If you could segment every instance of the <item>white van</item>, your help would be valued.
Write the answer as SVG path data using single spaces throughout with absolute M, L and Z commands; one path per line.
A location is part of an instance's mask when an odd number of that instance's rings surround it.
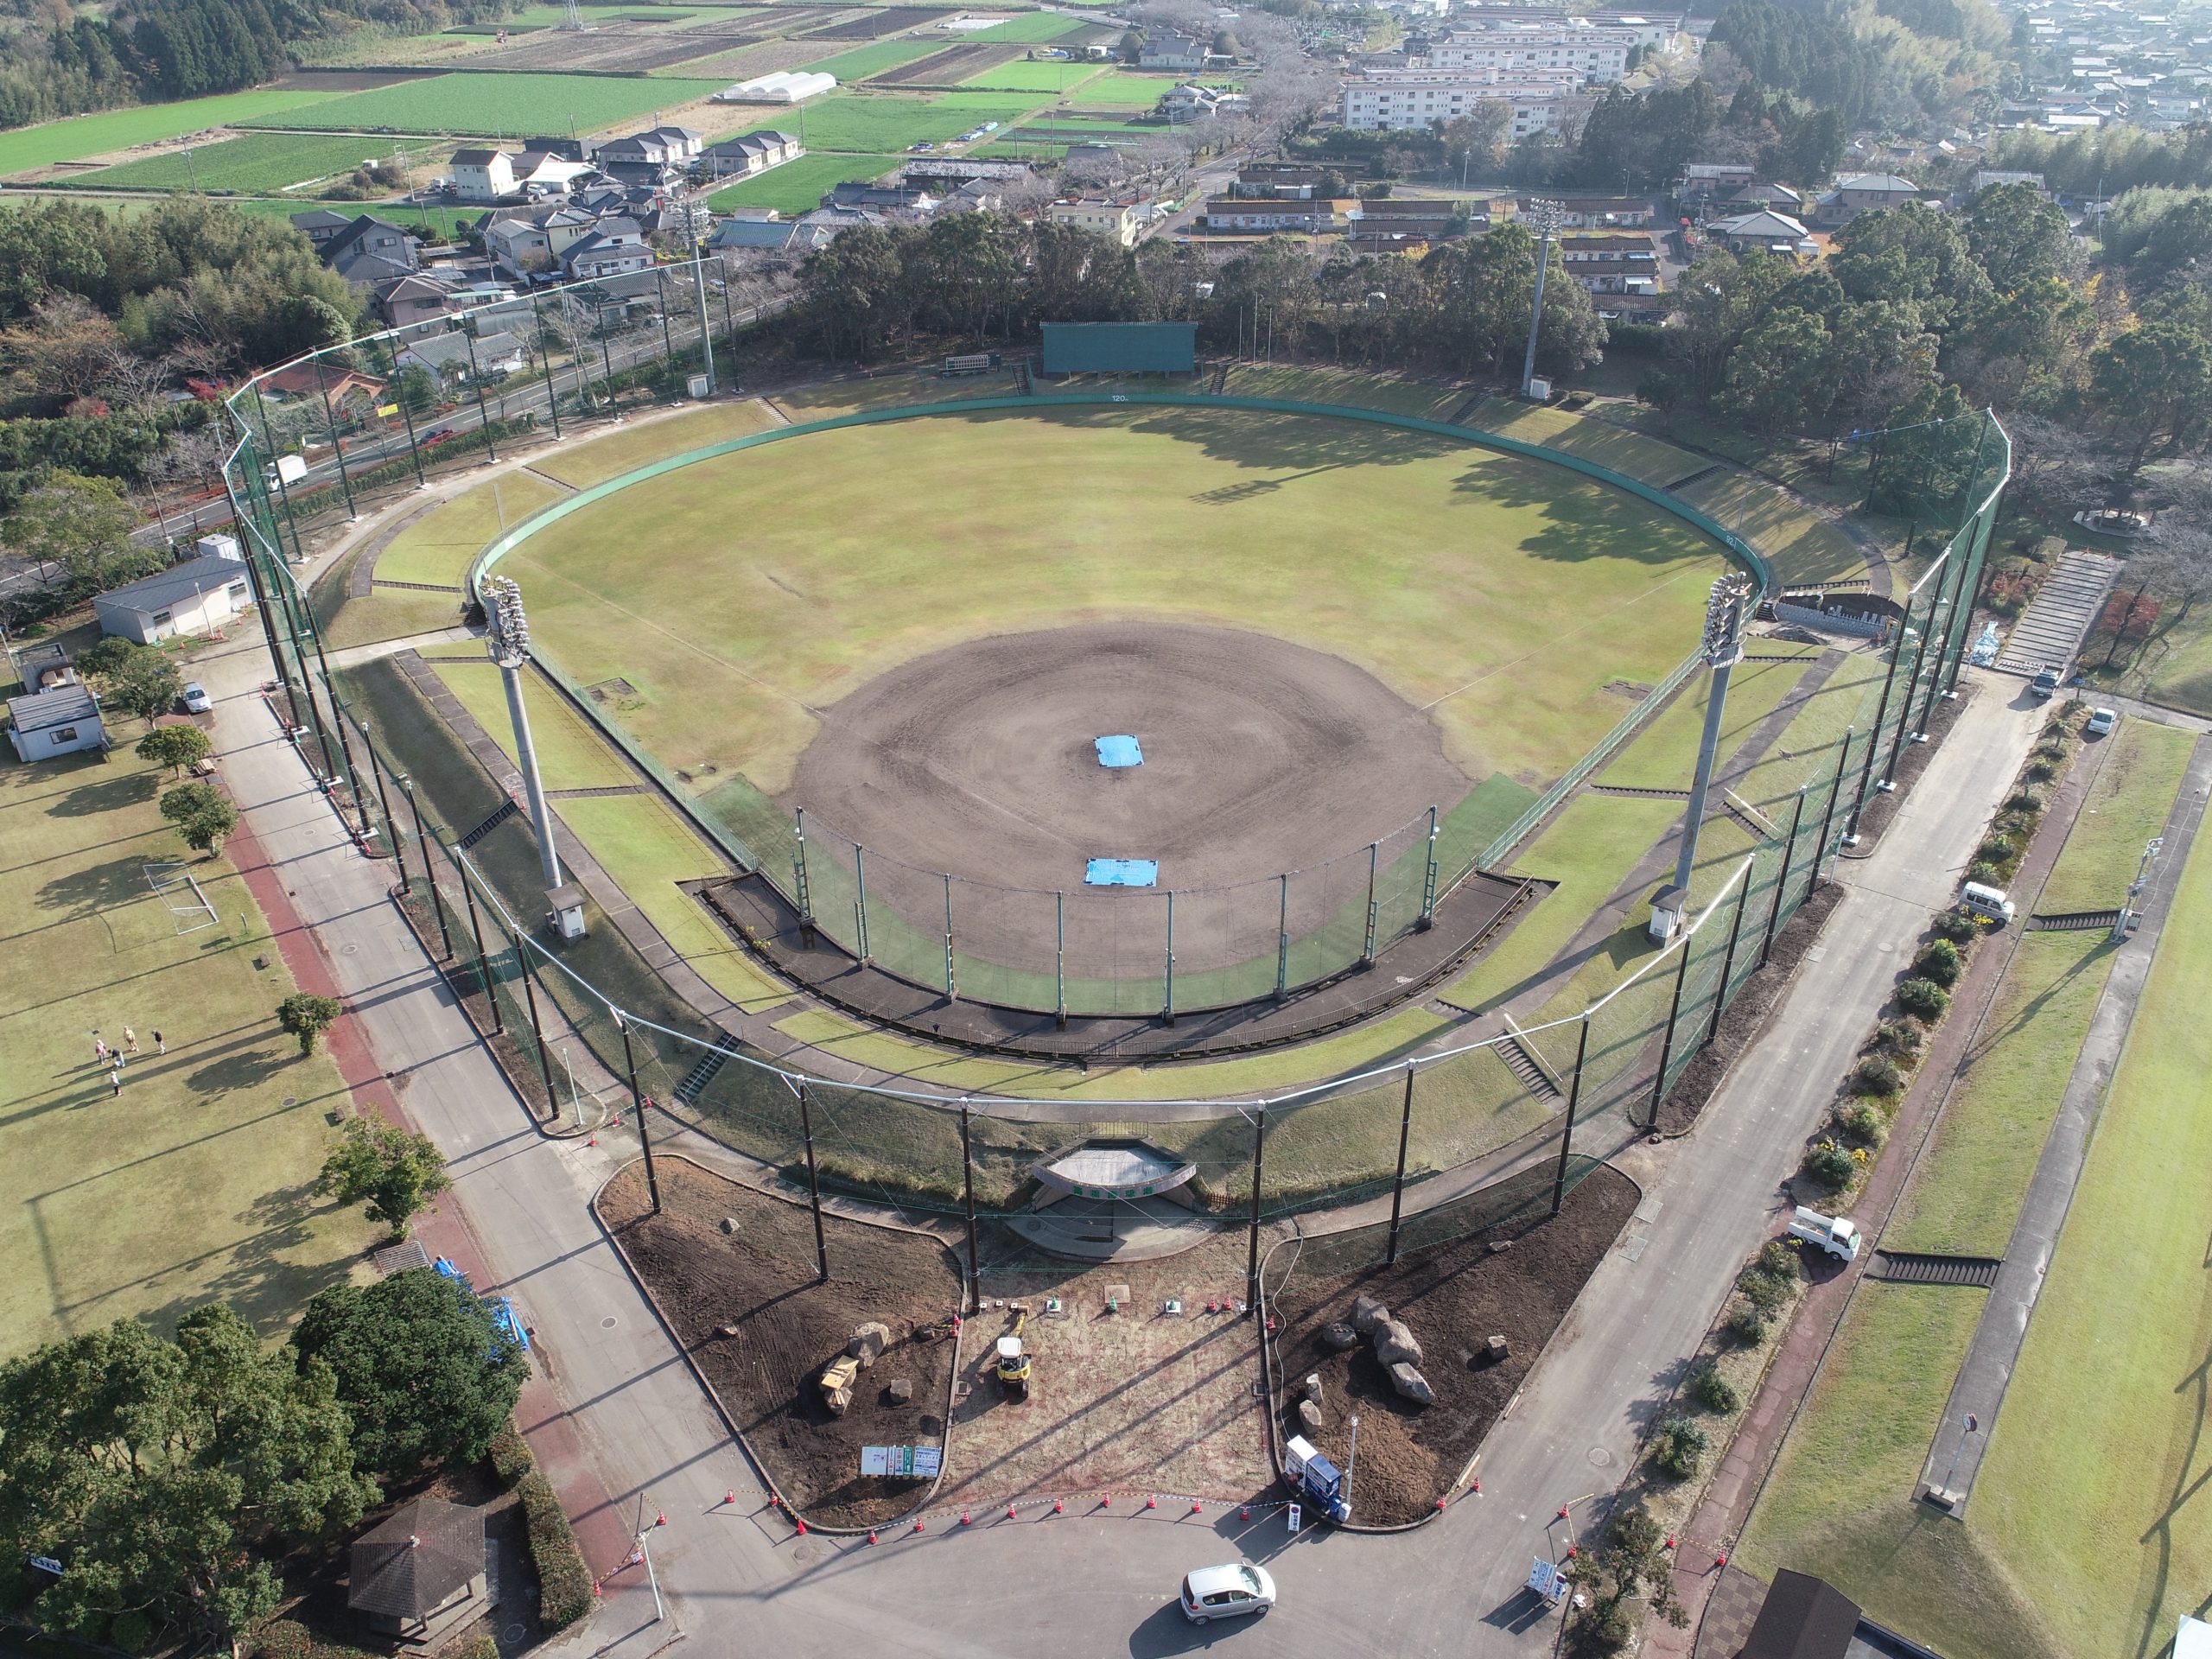
M 2010 924 L 2015 918 L 2015 907 L 2005 892 L 1980 883 L 1967 882 L 1962 887 L 1957 907 L 1969 915 L 1991 921 L 2001 927 Z
M 1854 1223 L 1847 1218 L 1828 1217 L 1803 1206 L 1797 1206 L 1786 1230 L 1789 1236 L 1813 1245 L 1847 1262 L 1856 1260 L 1861 1236 Z

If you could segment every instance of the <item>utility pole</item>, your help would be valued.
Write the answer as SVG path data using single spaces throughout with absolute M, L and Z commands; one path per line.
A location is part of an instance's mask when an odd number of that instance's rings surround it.
M 1734 572 L 1716 581 L 1709 595 L 1701 651 L 1712 671 L 1708 702 L 1674 881 L 1653 898 L 1650 937 L 1663 943 L 1680 926 L 1686 912 L 1707 795 L 1715 766 L 1727 689 L 1732 668 L 1744 656 L 1742 628 L 1745 607 L 1752 592 L 1750 579 Z
M 486 582 L 483 596 L 487 623 L 486 651 L 501 670 L 518 760 L 541 856 L 542 871 L 548 890 L 561 888 L 564 881 L 524 701 L 522 674 L 529 645 L 528 625 L 518 585 L 510 578 L 494 575 Z
M 1525 353 L 1520 394 L 1525 398 L 1532 396 L 1530 388 L 1535 377 L 1535 361 L 1541 326 L 1541 305 L 1546 280 L 1549 247 L 1565 218 L 1565 205 L 1553 199 L 1532 199 L 1528 218 L 1540 241 L 1530 326 Z
M 2130 886 L 2126 898 L 2114 921 L 2110 936 L 2111 942 L 2118 944 L 2125 941 L 2139 912 L 2136 906 L 2148 884 L 2152 870 L 2163 849 L 2163 836 L 2153 838 L 2147 843 L 2140 858 L 2137 875 Z

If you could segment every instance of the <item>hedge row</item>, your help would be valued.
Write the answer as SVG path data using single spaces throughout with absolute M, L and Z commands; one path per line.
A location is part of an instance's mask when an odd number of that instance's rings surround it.
M 594 1585 L 557 1495 L 536 1462 L 521 1433 L 510 1422 L 493 1440 L 486 1453 L 498 1478 L 518 1493 L 525 1520 L 529 1547 L 540 1586 L 539 1618 L 548 1635 L 576 1621 L 592 1608 Z

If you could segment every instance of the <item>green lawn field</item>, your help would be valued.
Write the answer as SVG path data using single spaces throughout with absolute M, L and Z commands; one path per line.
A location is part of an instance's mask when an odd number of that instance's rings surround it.
M 2196 1176 L 2212 1158 L 2212 1116 L 2201 1109 L 2212 1064 L 2212 1030 L 2202 1015 L 2203 988 L 2212 973 L 2212 849 L 2200 836 L 2186 868 L 1976 1487 L 1968 1520 L 2020 1581 L 2037 1586 L 2037 1604 L 2071 1653 L 2112 1653 L 2143 1659 L 2164 1652 L 2179 1612 L 2199 1612 L 2212 1572 L 2212 1443 L 2205 1436 L 2208 1348 L 2212 1348 L 2212 1193 Z
M 904 38 L 872 42 L 802 66 L 805 70 L 833 75 L 842 84 L 858 80 L 944 50 L 941 41 Z
M 1068 35 L 1096 29 L 1096 24 L 1046 11 L 1020 15 L 986 29 L 974 31 L 967 38 L 988 42 L 1037 43 L 1058 41 Z
M 295 989 L 243 881 L 229 861 L 191 855 L 156 809 L 167 775 L 130 755 L 143 725 L 124 717 L 112 734 L 125 747 L 107 760 L 81 755 L 35 766 L 0 762 L 0 909 L 16 947 L 0 965 L 0 1149 L 12 1195 L 0 1214 L 0 1248 L 16 1267 L 0 1292 L 0 1357 L 131 1314 L 165 1328 L 194 1306 L 222 1299 L 268 1333 L 283 1328 L 315 1290 L 345 1277 L 378 1230 L 309 1194 L 346 1092 L 326 1055 L 303 1058 L 274 1021 L 275 1006 Z M 197 877 L 218 919 L 188 933 L 143 873 L 149 863 L 181 864 Z M 92 1032 L 120 1045 L 130 1026 L 142 1051 L 127 1061 L 119 1099 L 92 1058 Z M 157 1027 L 168 1043 L 166 1056 L 154 1053 Z
M 2194 734 L 2149 721 L 2130 719 L 2101 741 L 2111 746 L 2061 855 L 2037 903 L 2037 910 L 2050 913 L 2113 906 L 2122 902 L 2147 842 L 2162 831 L 2194 746 Z
M 1084 108 L 1149 111 L 1163 94 L 1176 86 L 1192 80 L 1211 86 L 1232 86 L 1238 84 L 1215 77 L 1186 77 L 1117 70 L 1084 84 L 1076 100 Z
M 1268 630 L 1358 662 L 1438 718 L 1449 754 L 1477 781 L 1499 772 L 1532 787 L 1548 780 L 1618 719 L 1624 706 L 1603 685 L 1620 672 L 1656 680 L 1694 633 L 1719 556 L 1710 543 L 1616 491 L 1443 439 L 1333 421 L 1224 411 L 1096 410 L 940 417 L 818 434 L 701 462 L 561 519 L 524 543 L 506 567 L 530 585 L 539 647 L 579 684 L 622 676 L 639 689 L 620 718 L 671 769 L 742 774 L 771 795 L 781 791 L 816 725 L 808 711 L 872 673 L 963 639 L 1059 622 L 1079 591 L 1086 615 L 1185 617 Z M 720 530 L 734 512 L 749 524 L 742 556 Z M 1345 560 L 1342 525 L 1361 524 L 1359 558 Z M 876 485 L 889 477 L 928 482 L 892 491 Z M 614 539 L 649 556 L 610 557 Z
M 821 197 L 837 183 L 848 181 L 873 181 L 897 167 L 900 157 L 887 154 L 813 153 L 784 163 L 759 176 L 717 191 L 707 199 L 709 208 L 725 213 L 738 207 L 769 207 L 789 219 L 818 207 Z
M 588 721 L 570 706 L 556 688 L 531 675 L 524 679 L 525 708 L 545 789 L 551 790 L 616 787 L 635 783 L 635 775 L 603 744 Z M 512 723 L 500 671 L 480 651 L 469 660 L 433 663 L 437 677 L 510 759 L 515 760 Z
M 1079 95 L 1080 89 L 1101 73 L 1096 65 L 1062 60 L 1028 61 L 1017 60 L 968 77 L 962 86 L 980 90 L 1051 93 L 1062 98 Z
M 0 134 L 0 175 L 113 152 L 219 126 L 282 115 L 302 115 L 311 106 L 331 100 L 330 92 L 267 89 L 81 116 Z
M 177 151 L 113 167 L 87 176 L 86 182 L 105 187 L 176 191 L 193 189 L 270 194 L 346 175 L 365 161 L 389 161 L 396 147 L 383 139 L 348 136 L 320 137 L 292 133 L 249 133 L 220 143 L 195 146 L 189 157 Z M 398 146 L 414 163 L 426 163 L 442 149 L 417 143 Z M 295 212 L 314 207 L 312 190 L 302 190 Z
M 333 98 L 281 116 L 270 115 L 238 124 L 365 132 L 447 133 L 512 137 L 552 130 L 588 133 L 719 92 L 728 83 L 719 80 L 550 73 L 457 72 Z
M 804 136 L 810 151 L 842 151 L 870 156 L 889 156 L 918 141 L 944 142 L 990 119 L 1008 124 L 1046 101 L 1038 97 L 1008 93 L 946 93 L 933 97 L 839 91 L 804 105 Z
M 505 526 L 514 526 L 569 493 L 526 470 L 512 470 L 466 491 L 405 526 L 378 555 L 373 575 L 383 581 L 460 587 L 468 562 Z
M 580 488 L 688 448 L 703 447 L 777 425 L 773 416 L 759 400 L 748 399 L 692 409 L 660 419 L 632 422 L 621 429 L 579 445 L 562 448 L 532 461 L 531 469 Z

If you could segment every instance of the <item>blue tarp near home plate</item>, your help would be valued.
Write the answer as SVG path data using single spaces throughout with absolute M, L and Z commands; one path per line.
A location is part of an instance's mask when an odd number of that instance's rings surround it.
M 1093 858 L 1087 862 L 1085 885 L 1149 887 L 1155 885 L 1157 877 L 1156 861 L 1129 859 Z
M 1094 741 L 1100 766 L 1109 769 L 1142 765 L 1142 753 L 1135 736 L 1124 734 L 1097 737 Z

